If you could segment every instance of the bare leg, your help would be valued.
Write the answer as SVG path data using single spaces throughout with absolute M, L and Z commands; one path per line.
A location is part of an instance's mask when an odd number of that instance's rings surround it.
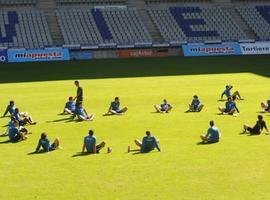
M 125 113 L 128 109 L 129 108 L 125 107 L 121 110 L 121 113 Z
M 249 126 L 245 124 L 243 127 L 244 131 L 243 131 L 245 134 Z
M 97 153 L 103 148 L 105 147 L 106 143 L 107 142 L 103 141 L 98 145 L 96 147 Z
M 60 148 L 60 143 L 59 138 L 57 138 L 54 140 L 55 148 L 56 149 Z
M 170 112 L 172 108 L 172 106 L 170 106 L 166 111 L 166 113 Z
M 73 114 L 73 112 L 67 108 L 65 108 L 64 111 L 64 113 Z
M 229 115 L 233 115 L 236 111 L 237 110 L 234 109 L 230 110 L 229 114 L 228 112 Z
M 141 148 L 142 144 L 143 143 L 139 140 L 137 139 L 134 141 L 137 146 Z
M 198 108 L 198 112 L 200 112 L 204 106 L 202 103 Z
M 235 91 L 232 96 L 236 96 L 236 98 L 241 100 L 242 99 L 240 94 L 239 91 Z
M 207 142 L 208 141 L 206 137 L 203 135 L 200 136 L 200 137 L 203 142 Z
M 221 113 L 224 113 L 225 109 L 226 108 L 218 107 L 218 108 Z
M 155 105 L 154 108 L 155 108 L 157 112 L 161 113 L 162 111 L 160 109 L 159 105 Z
M 268 106 L 264 103 L 262 101 L 261 106 L 262 109 L 267 109 Z

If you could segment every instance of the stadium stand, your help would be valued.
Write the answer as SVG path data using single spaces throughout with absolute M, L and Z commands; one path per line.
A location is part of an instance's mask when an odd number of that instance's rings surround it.
M 246 35 L 234 21 L 228 12 L 217 7 L 170 7 L 166 8 L 149 8 L 149 12 L 154 22 L 157 26 L 161 33 L 163 37 L 166 41 L 178 41 L 199 42 L 215 40 L 231 41 L 243 39 L 247 39 Z
M 53 44 L 48 27 L 44 13 L 39 11 L 0 11 L 0 47 L 27 48 L 41 48 L 53 45 Z
M 57 16 L 61 29 L 64 39 L 66 45 L 73 45 L 77 44 L 84 45 L 94 45 L 109 44 L 126 45 L 138 43 L 144 43 L 151 42 L 151 37 L 135 9 L 119 8 L 91 8 L 87 9 L 79 8 L 77 9 L 59 9 L 57 12 Z
M 0 0 L 0 5 L 3 6 L 19 6 L 17 5 L 22 6 L 32 6 L 37 4 L 37 0 Z
M 270 39 L 270 6 L 268 5 L 262 5 L 258 6 L 255 5 L 251 6 L 237 7 L 237 9 L 240 14 L 244 20 L 248 25 L 255 33 L 257 37 L 256 39 L 265 40 L 266 40 Z
M 128 1 L 126 0 L 56 0 L 57 4 L 62 5 L 66 5 L 83 4 L 110 4 L 108 5 L 115 4 L 124 4 Z

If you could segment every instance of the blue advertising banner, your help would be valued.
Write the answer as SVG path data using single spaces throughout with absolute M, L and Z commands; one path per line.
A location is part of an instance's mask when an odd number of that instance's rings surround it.
M 1 50 L 0 48 L 0 63 L 4 63 L 8 61 L 8 59 L 6 58 L 8 58 L 7 54 L 7 50 Z
M 228 55 L 241 55 L 241 49 L 238 43 L 230 43 L 226 44 L 222 43 L 223 44 L 188 44 L 182 45 L 184 56 L 209 56 Z
M 8 51 L 8 62 L 32 62 L 51 61 L 59 61 L 70 60 L 69 50 L 67 49 L 37 49 L 29 50 L 11 49 L 9 50 Z
M 93 53 L 91 51 L 85 50 L 87 51 L 83 51 L 81 50 L 77 51 L 73 50 L 75 51 L 70 51 L 70 60 L 88 60 L 93 59 Z

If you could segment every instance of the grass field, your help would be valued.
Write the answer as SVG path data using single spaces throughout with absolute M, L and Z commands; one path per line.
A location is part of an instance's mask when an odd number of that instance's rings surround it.
M 203 199 L 207 200 L 232 199 L 270 199 L 269 189 L 270 171 L 270 137 L 264 134 L 257 136 L 242 135 L 242 124 L 247 123 L 253 125 L 260 110 L 260 102 L 269 99 L 270 56 L 256 57 L 177 58 L 112 60 L 103 60 L 79 62 L 15 64 L 1 65 L 0 92 L 0 112 L 4 111 L 9 100 L 13 99 L 22 111 L 28 111 L 38 123 L 36 126 L 26 126 L 33 133 L 28 140 L 17 144 L 5 143 L 6 137 L 0 137 L 1 158 L 0 163 L 0 199 L 104 199 L 108 200 L 125 199 Z M 68 96 L 75 95 L 76 89 L 72 82 L 78 78 L 84 89 L 85 108 L 96 116 L 93 122 L 78 122 L 70 121 L 68 116 L 58 115 L 62 110 Z M 233 84 L 246 100 L 237 102 L 241 114 L 237 117 L 218 115 L 217 107 L 225 104 L 218 100 L 226 84 Z M 111 154 L 107 154 L 105 149 L 99 155 L 73 156 L 81 151 L 83 138 L 90 128 L 94 129 L 98 142 L 104 139 L 113 150 Z M 133 140 L 144 136 L 147 129 L 160 139 L 161 153 L 154 151 L 148 154 L 127 153 L 127 145 L 134 147 Z M 56 137 L 60 138 L 63 149 L 46 154 L 30 154 L 35 148 L 42 131 L 47 132 L 51 140 Z M 222 139 L 220 143 L 211 145 L 198 145 L 200 134 L 205 133 L 211 119 L 215 120 L 217 127 L 222 131 Z M 128 106 L 129 110 L 124 116 L 101 116 L 107 111 L 110 101 L 116 96 L 120 97 L 122 106 Z M 206 107 L 201 113 L 184 113 L 194 94 L 198 94 Z M 161 102 L 165 96 L 174 107 L 170 114 L 154 114 L 153 105 Z M 0 133 L 5 131 L 8 118 L 0 118 Z M 264 118 L 269 125 L 270 114 L 264 114 Z

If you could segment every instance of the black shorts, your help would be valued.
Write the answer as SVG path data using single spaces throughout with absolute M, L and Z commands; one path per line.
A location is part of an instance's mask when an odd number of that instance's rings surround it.
M 251 134 L 257 135 L 260 134 L 260 130 L 255 129 L 250 127 L 247 128 L 247 129 L 250 133 Z

